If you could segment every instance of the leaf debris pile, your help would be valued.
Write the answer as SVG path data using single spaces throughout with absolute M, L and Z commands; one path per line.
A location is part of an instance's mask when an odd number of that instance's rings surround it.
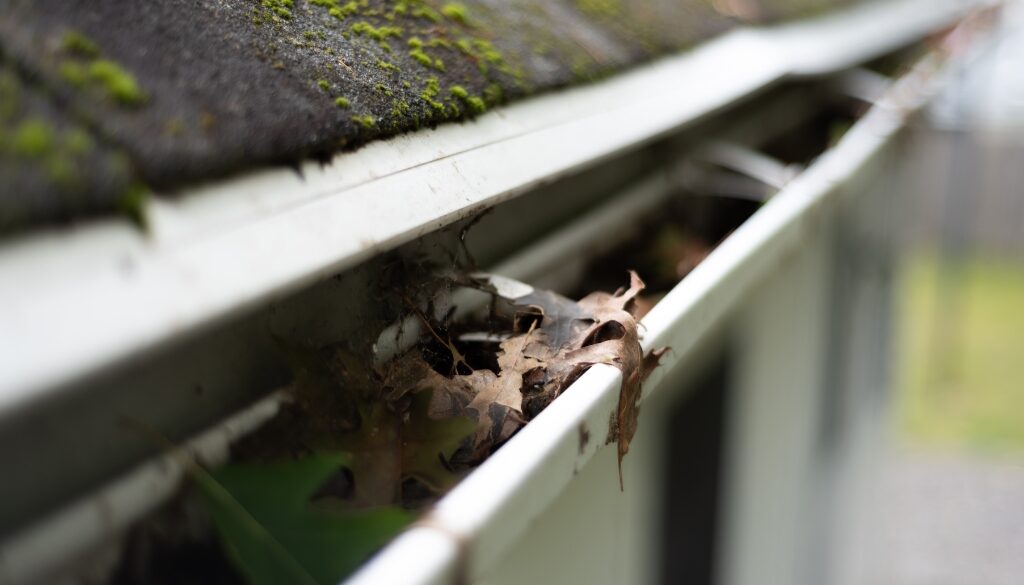
M 465 416 L 477 421 L 471 440 L 459 452 L 458 463 L 471 465 L 479 463 L 539 413 L 594 364 L 607 364 L 618 368 L 624 373 L 619 403 L 609 438 L 618 442 L 620 466 L 636 429 L 641 383 L 656 363 L 662 351 L 654 351 L 646 362 L 638 339 L 637 300 L 645 285 L 635 272 L 630 272 L 630 286 L 612 293 L 594 292 L 575 302 L 554 293 L 520 286 L 505 293 L 506 279 L 479 274 L 470 279 L 470 284 L 494 295 L 490 317 L 491 328 L 486 331 L 470 331 L 457 336 L 469 355 L 492 353 L 496 357 L 490 367 L 473 368 L 458 345 L 451 342 L 450 332 L 439 332 L 435 324 L 428 324 L 435 338 L 445 340 L 454 367 L 446 374 L 438 371 L 416 349 L 396 362 L 404 378 L 411 369 L 418 382 L 408 392 L 431 392 L 428 414 L 435 419 Z M 467 371 L 460 372 L 459 364 L 464 364 Z
M 490 294 L 489 312 L 475 322 L 451 324 L 448 318 L 433 319 L 434 308 L 409 307 L 426 331 L 420 343 L 385 364 L 374 366 L 372 356 L 341 344 L 313 350 L 281 345 L 293 367 L 294 379 L 280 412 L 262 428 L 232 446 L 232 462 L 209 473 L 193 465 L 193 484 L 208 518 L 199 533 L 216 533 L 224 559 L 220 567 L 205 554 L 205 564 L 233 577 L 216 582 L 276 583 L 336 583 L 414 519 L 416 511 L 430 504 L 537 415 L 593 364 L 609 364 L 623 371 L 622 391 L 608 439 L 618 441 L 620 463 L 636 430 L 640 385 L 661 352 L 644 361 L 637 331 L 636 302 L 645 285 L 635 273 L 630 273 L 630 286 L 613 294 L 595 292 L 576 302 L 556 294 L 487 274 L 456 277 L 456 284 Z M 135 538 L 134 567 L 122 565 L 112 582 L 175 582 L 170 573 L 153 574 L 183 562 L 167 552 L 166 528 L 151 524 L 145 539 Z M 186 550 L 203 548 L 175 541 L 171 548 Z M 209 547 L 209 536 L 200 538 Z

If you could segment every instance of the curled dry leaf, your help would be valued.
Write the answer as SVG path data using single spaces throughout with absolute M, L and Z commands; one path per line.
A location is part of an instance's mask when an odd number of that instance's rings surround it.
M 432 391 L 429 416 L 438 419 L 465 414 L 478 422 L 469 450 L 468 462 L 479 462 L 537 414 L 594 364 L 607 364 L 621 369 L 623 377 L 618 406 L 611 428 L 609 440 L 618 442 L 621 486 L 621 464 L 636 430 L 641 383 L 655 366 L 662 351 L 655 352 L 645 361 L 639 341 L 635 302 L 645 285 L 635 272 L 630 272 L 630 287 L 613 293 L 595 292 L 576 302 L 549 291 L 537 290 L 527 286 L 509 286 L 507 279 L 498 279 L 497 285 L 486 275 L 473 275 L 472 284 L 504 301 L 512 331 L 501 334 L 496 370 L 478 369 L 466 374 L 443 375 L 435 371 L 414 352 L 397 361 L 405 379 L 414 371 L 418 381 L 409 391 Z M 485 335 L 468 335 L 466 339 L 494 339 L 497 332 L 490 331 Z M 452 360 L 463 359 L 453 351 Z

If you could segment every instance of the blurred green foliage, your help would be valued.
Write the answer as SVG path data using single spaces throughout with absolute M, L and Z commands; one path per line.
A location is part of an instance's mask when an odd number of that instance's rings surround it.
M 943 264 L 933 255 L 917 254 L 907 262 L 899 292 L 897 313 L 901 328 L 901 340 L 896 363 L 897 413 L 900 430 L 909 443 L 931 447 L 1008 454 L 1024 453 L 1024 262 L 981 257 L 970 259 L 958 266 Z

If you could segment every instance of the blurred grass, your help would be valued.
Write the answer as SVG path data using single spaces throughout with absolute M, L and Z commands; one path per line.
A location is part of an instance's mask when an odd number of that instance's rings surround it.
M 954 274 L 959 280 L 940 279 L 940 264 L 934 255 L 917 254 L 907 262 L 899 291 L 900 349 L 896 372 L 898 421 L 903 440 L 912 444 L 961 450 L 1024 454 L 1024 263 L 988 258 L 969 259 Z

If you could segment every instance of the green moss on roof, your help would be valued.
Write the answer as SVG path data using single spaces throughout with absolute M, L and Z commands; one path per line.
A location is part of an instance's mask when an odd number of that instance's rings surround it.
M 42 218 L 80 215 L 77 209 L 116 208 L 117 198 L 127 185 L 145 184 L 163 193 L 252 167 L 325 157 L 372 139 L 476 115 L 503 102 L 585 80 L 595 79 L 669 51 L 679 50 L 730 27 L 738 16 L 719 13 L 708 0 L 459 0 L 197 0 L 189 4 L 119 0 L 9 0 L 0 15 L 0 54 L 16 65 L 17 91 L 40 96 L 43 113 L 27 111 L 21 102 L 14 108 L 22 119 L 3 122 L 0 132 L 9 142 L 29 113 L 51 125 L 50 141 L 40 140 L 40 128 L 24 130 L 24 152 L 41 152 L 45 142 L 62 162 L 43 154 L 28 180 L 0 206 L 0 213 Z M 751 0 L 765 14 L 802 12 L 844 0 Z M 73 176 L 88 204 L 67 203 L 53 178 Z M 15 169 L 18 148 L 8 148 L 0 156 L 3 172 L 21 175 Z M 77 155 L 86 141 L 67 137 L 73 129 L 88 136 L 93 147 L 89 154 Z M 11 109 L 3 87 L 0 82 L 0 110 Z
M 442 23 L 442 17 L 437 11 L 430 7 L 421 5 L 416 7 L 411 13 L 414 17 L 428 20 L 435 23 Z
M 95 43 L 77 31 L 69 31 L 64 34 L 63 45 L 65 50 L 70 53 L 89 58 L 95 58 L 99 56 L 99 50 Z
M 293 6 L 293 0 L 261 0 L 261 5 L 265 8 L 271 11 L 278 16 L 289 20 L 292 18 L 292 14 L 291 10 Z
M 376 127 L 376 122 L 375 118 L 371 115 L 359 115 L 355 116 L 352 116 L 352 120 L 360 126 L 365 129 L 371 129 Z
M 442 7 L 441 12 L 443 15 L 463 25 L 470 25 L 469 10 L 464 4 L 458 3 L 447 3 Z
M 116 61 L 102 57 L 100 50 L 96 43 L 82 33 L 75 30 L 68 30 L 63 33 L 62 50 L 57 66 L 57 73 L 65 83 L 77 89 L 94 89 L 116 102 L 125 105 L 137 105 L 146 101 L 146 96 L 136 81 L 135 77 L 122 68 Z
M 409 51 L 409 56 L 411 57 L 420 64 L 428 68 L 433 68 L 434 64 L 434 60 L 420 48 L 415 48 Z
M 395 26 L 385 26 L 375 27 L 371 24 L 365 21 L 361 21 L 352 25 L 350 30 L 359 35 L 364 35 L 378 42 L 383 42 L 392 37 L 399 38 L 402 36 L 403 30 Z
M 33 158 L 40 158 L 49 153 L 54 142 L 53 129 L 45 122 L 38 119 L 30 118 L 20 122 L 11 134 L 9 146 L 11 152 L 18 156 Z
M 104 143 L 88 129 L 66 115 L 45 90 L 25 80 L 9 62 L 0 59 L 0 235 L 35 225 L 52 223 L 116 210 L 119 196 L 134 180 L 126 158 L 119 150 Z
M 87 70 L 87 78 L 101 87 L 109 97 L 118 102 L 129 105 L 140 104 L 146 100 L 146 96 L 137 83 L 134 77 L 123 69 L 114 61 L 99 59 L 90 63 Z

